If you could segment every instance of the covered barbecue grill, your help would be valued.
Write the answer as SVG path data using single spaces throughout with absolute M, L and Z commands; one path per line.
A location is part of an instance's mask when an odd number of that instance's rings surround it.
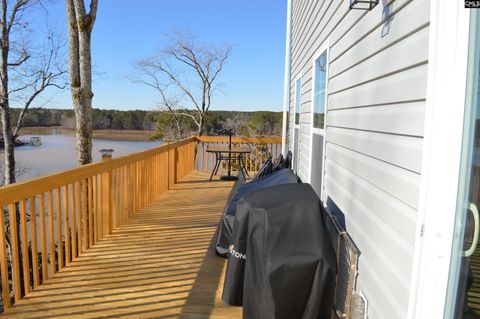
M 330 238 L 325 226 L 325 217 L 321 212 L 320 200 L 309 184 L 287 184 L 254 191 L 240 199 L 237 208 L 222 301 L 231 305 L 244 305 L 244 318 L 253 319 L 326 319 L 330 319 L 334 296 L 336 273 L 336 259 Z
M 234 222 L 237 204 L 240 198 L 253 191 L 273 186 L 292 183 L 299 183 L 296 175 L 291 169 L 282 169 L 253 181 L 248 183 L 235 186 L 230 197 L 219 225 L 216 244 L 216 253 L 222 256 L 227 256 L 232 236 L 233 222 Z

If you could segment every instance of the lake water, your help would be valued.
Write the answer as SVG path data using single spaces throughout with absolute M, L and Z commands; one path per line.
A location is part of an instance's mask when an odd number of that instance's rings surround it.
M 61 129 L 55 128 L 48 130 L 43 129 L 34 135 L 23 135 L 19 138 L 27 140 L 32 136 L 40 136 L 43 144 L 39 146 L 28 146 L 16 147 L 15 153 L 17 168 L 26 170 L 17 180 L 25 180 L 31 178 L 69 169 L 77 166 L 75 136 Z M 100 149 L 109 148 L 114 149 L 113 158 L 148 149 L 160 145 L 162 142 L 113 141 L 109 140 L 93 139 L 93 151 L 92 153 L 94 162 L 101 160 Z M 3 151 L 0 151 L 0 165 L 3 172 Z

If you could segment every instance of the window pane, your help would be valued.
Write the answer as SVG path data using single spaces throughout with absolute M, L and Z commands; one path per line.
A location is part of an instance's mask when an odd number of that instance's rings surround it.
M 326 95 L 326 85 L 327 57 L 327 51 L 325 50 L 321 55 L 315 62 L 315 82 L 314 91 L 314 115 L 313 126 L 316 128 L 324 128 L 325 101 Z
M 295 124 L 299 124 L 300 113 L 301 109 L 301 78 L 299 78 L 296 83 L 295 96 Z

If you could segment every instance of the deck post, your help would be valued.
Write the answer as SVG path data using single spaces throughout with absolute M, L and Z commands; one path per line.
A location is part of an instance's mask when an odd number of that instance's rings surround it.
M 112 192 L 112 165 L 102 174 L 102 208 L 103 222 L 104 220 L 103 227 L 103 235 L 107 235 L 111 234 L 112 230 L 112 220 L 113 222 L 112 213 L 112 207 L 113 207 L 112 203 L 113 199 Z M 111 164 L 112 158 L 112 154 L 106 154 L 102 153 L 102 161 L 109 161 Z
M 172 148 L 168 150 L 168 189 L 172 189 L 175 184 L 176 184 L 177 180 L 177 150 L 176 148 Z

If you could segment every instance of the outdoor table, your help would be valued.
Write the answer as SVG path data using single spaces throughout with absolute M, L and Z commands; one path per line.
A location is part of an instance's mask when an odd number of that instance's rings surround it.
M 252 150 L 248 148 L 240 148 L 236 147 L 232 148 L 226 147 L 213 147 L 206 150 L 206 152 L 215 154 L 215 164 L 209 181 L 211 181 L 214 175 L 217 173 L 221 163 L 224 159 L 228 161 L 228 176 L 222 176 L 221 179 L 230 180 L 234 180 L 239 178 L 231 175 L 231 163 L 232 157 L 238 160 L 239 165 L 239 169 L 243 169 L 247 177 L 248 173 L 243 163 L 243 156 L 252 152 Z

